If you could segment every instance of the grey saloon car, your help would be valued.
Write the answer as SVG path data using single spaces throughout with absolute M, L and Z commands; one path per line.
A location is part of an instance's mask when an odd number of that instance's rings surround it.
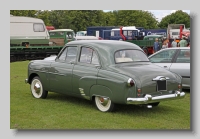
M 185 94 L 182 90 L 182 76 L 164 69 L 151 63 L 142 49 L 138 46 L 132 43 L 122 41 L 100 40 L 81 40 L 79 41 L 71 41 L 65 45 L 58 55 L 45 60 L 34 60 L 29 63 L 27 78 L 25 82 L 30 84 L 30 89 L 33 97 L 45 99 L 49 92 L 55 92 L 82 98 L 89 100 L 94 102 L 98 110 L 104 112 L 113 111 L 116 105 L 114 104 L 135 105 L 147 106 L 149 108 L 156 106 L 163 101 L 181 99 L 185 97 Z
M 162 49 L 159 51 L 155 53 L 148 57 L 151 62 L 172 72 L 174 72 L 182 76 L 182 85 L 184 89 L 190 89 L 190 47 L 174 47 L 176 48 L 172 48 Z

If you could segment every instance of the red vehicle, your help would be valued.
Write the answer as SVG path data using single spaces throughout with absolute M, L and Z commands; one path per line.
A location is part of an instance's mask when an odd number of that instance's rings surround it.
M 48 31 L 51 30 L 55 30 L 55 27 L 53 26 L 46 26 L 46 28 Z
M 188 39 L 188 36 L 190 36 L 190 30 L 186 29 L 184 24 L 169 24 L 168 27 L 168 41 L 171 42 L 175 39 L 173 38 L 176 38 L 176 42 L 179 43 L 182 38 L 182 36 L 184 36 Z M 188 40 L 186 41 L 190 42 Z M 189 43 L 188 44 L 189 46 Z

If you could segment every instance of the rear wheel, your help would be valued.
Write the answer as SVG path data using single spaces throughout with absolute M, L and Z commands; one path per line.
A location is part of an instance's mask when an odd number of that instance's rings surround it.
M 48 93 L 49 92 L 43 89 L 43 86 L 39 77 L 37 76 L 35 77 L 34 77 L 31 83 L 31 87 L 30 85 L 32 95 L 34 96 L 32 97 L 39 98 L 45 99 L 47 97 Z
M 95 101 L 94 99 L 96 107 L 101 111 L 104 112 L 110 112 L 114 110 L 114 102 L 113 104 L 111 100 L 110 99 L 110 98 L 103 97 L 99 96 L 95 96 Z

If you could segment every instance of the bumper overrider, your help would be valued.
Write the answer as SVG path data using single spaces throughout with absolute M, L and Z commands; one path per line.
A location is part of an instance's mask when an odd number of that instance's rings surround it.
M 183 92 L 177 91 L 173 94 L 171 94 L 159 96 L 154 96 L 154 97 L 148 94 L 147 94 L 142 98 L 127 98 L 127 104 L 146 104 L 150 103 L 163 101 L 168 100 L 180 99 L 185 97 L 185 93 Z
M 25 83 L 27 84 L 28 83 L 28 79 L 25 79 Z

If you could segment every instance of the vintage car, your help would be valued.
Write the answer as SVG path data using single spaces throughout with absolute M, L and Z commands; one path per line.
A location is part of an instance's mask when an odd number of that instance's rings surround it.
M 83 98 L 89 100 L 94 101 L 97 108 L 102 112 L 106 112 L 114 110 L 116 104 L 130 104 L 146 106 L 151 109 L 153 106 L 157 106 L 161 101 L 179 99 L 184 98 L 185 94 L 182 90 L 182 79 L 180 75 L 171 72 L 156 65 L 151 63 L 142 49 L 138 46 L 132 43 L 122 41 L 106 40 L 82 40 L 78 41 L 72 41 L 66 44 L 60 52 L 57 57 L 50 60 L 34 60 L 29 62 L 28 69 L 28 77 L 24 82 L 30 84 L 30 87 L 33 97 L 45 99 L 48 95 L 48 91 L 60 93 Z

